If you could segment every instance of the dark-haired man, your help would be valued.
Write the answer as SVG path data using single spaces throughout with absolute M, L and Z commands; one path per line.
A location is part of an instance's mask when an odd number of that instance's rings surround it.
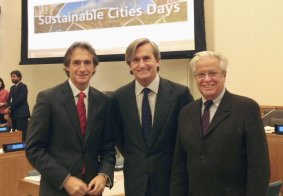
M 12 125 L 12 129 L 14 130 L 18 130 L 22 131 L 22 140 L 25 141 L 26 139 L 26 134 L 28 123 L 28 119 L 30 116 L 29 106 L 27 100 L 28 96 L 28 92 L 27 85 L 21 82 L 22 76 L 21 72 L 17 70 L 15 70 L 10 73 L 12 83 L 14 84 L 10 89 L 9 97 L 7 102 L 7 106 L 11 113 Z
M 33 166 L 41 173 L 40 192 L 40 196 L 63 195 L 61 196 L 74 195 L 78 196 L 89 195 L 101 195 L 106 185 L 112 187 L 113 181 L 115 158 L 115 153 L 108 121 L 110 101 L 105 95 L 89 85 L 90 80 L 96 72 L 98 61 L 95 51 L 90 44 L 83 42 L 76 42 L 67 49 L 64 59 L 64 68 L 68 77 L 67 81 L 54 87 L 39 93 L 37 99 L 32 115 L 28 131 L 26 153 L 27 157 Z

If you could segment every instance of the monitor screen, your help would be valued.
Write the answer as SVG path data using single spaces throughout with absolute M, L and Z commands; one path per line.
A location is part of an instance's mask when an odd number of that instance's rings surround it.
M 182 58 L 189 58 L 197 51 L 204 50 L 206 46 L 205 41 L 203 0 L 101 0 L 24 0 L 22 7 L 22 45 L 21 64 L 28 64 L 55 63 L 62 62 L 62 58 L 67 48 L 75 41 L 86 41 L 92 44 L 99 56 L 99 61 L 109 61 L 124 60 L 124 55 L 126 47 L 134 40 L 140 38 L 148 38 L 159 45 L 163 59 Z

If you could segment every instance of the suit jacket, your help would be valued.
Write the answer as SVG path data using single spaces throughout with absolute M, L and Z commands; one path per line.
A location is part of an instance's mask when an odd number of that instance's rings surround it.
M 182 85 L 174 83 L 165 79 L 160 78 L 160 82 L 156 102 L 150 145 L 147 147 L 143 137 L 138 112 L 135 93 L 135 83 L 134 81 L 113 93 L 112 97 L 115 131 L 115 138 L 118 147 L 124 157 L 124 166 L 125 192 L 127 196 L 148 196 L 152 195 L 157 196 L 164 196 L 169 195 L 169 187 L 171 166 L 177 128 L 177 117 L 181 108 L 193 100 L 188 88 Z
M 171 196 L 202 196 L 206 195 L 215 196 L 265 196 L 269 181 L 269 158 L 266 137 L 260 115 L 259 107 L 256 102 L 248 98 L 232 94 L 226 91 L 208 128 L 208 133 L 203 137 L 201 126 L 201 114 L 202 100 L 200 99 L 183 109 L 180 114 L 178 125 L 178 131 L 172 173 L 171 186 Z
M 8 100 L 7 105 L 9 108 L 10 106 L 11 114 L 12 118 L 16 119 L 21 118 L 26 118 L 30 117 L 30 114 L 28 102 L 27 100 L 28 92 L 27 86 L 23 83 L 21 82 L 19 82 L 17 86 L 15 85 L 11 86 Z
M 60 189 L 66 177 L 70 174 L 79 178 L 88 183 L 99 173 L 103 173 L 109 176 L 111 181 L 113 182 L 114 167 L 115 161 L 114 145 L 112 139 L 109 127 L 109 112 L 110 100 L 106 96 L 95 89 L 91 87 L 89 88 L 87 125 L 85 137 L 83 138 L 81 132 L 79 119 L 72 91 L 69 85 L 68 80 L 66 82 L 50 89 L 43 91 L 38 94 L 37 101 L 29 124 L 26 151 L 27 158 L 30 162 L 41 174 L 40 191 L 40 195 L 48 196 L 53 195 L 67 195 L 64 189 Z M 82 167 L 84 163 L 86 172 L 84 178 L 82 178 Z

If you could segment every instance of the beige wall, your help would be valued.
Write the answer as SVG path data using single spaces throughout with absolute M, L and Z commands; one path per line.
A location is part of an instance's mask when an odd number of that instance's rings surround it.
M 250 97 L 256 100 L 259 104 L 266 105 L 283 105 L 283 93 L 280 92 L 281 88 L 283 71 L 283 51 L 280 46 L 283 46 L 283 16 L 282 12 L 283 8 L 283 0 L 240 0 L 236 1 L 226 0 L 205 0 L 207 45 L 209 50 L 213 50 L 221 52 L 228 57 L 229 61 L 228 73 L 226 83 L 227 88 L 232 92 Z M 65 80 L 66 77 L 60 64 L 50 65 L 30 65 L 20 66 L 21 26 L 21 1 L 17 0 L 0 0 L 0 4 L 2 12 L 0 16 L 0 75 L 4 80 L 8 89 L 11 84 L 9 73 L 15 69 L 22 71 L 23 75 L 23 82 L 27 84 L 29 89 L 29 102 L 32 109 L 37 93 L 42 90 L 50 87 Z M 127 65 L 123 62 L 110 62 L 106 63 L 100 63 L 97 72 L 92 81 L 92 85 L 103 91 L 111 91 L 132 80 Z M 189 86 L 191 89 L 195 98 L 200 97 L 198 93 L 188 68 L 189 59 L 180 59 L 178 60 L 165 60 L 161 62 L 161 68 L 160 75 L 175 81 Z

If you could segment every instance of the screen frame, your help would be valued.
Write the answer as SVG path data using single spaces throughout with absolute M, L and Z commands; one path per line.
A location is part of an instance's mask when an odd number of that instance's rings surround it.
M 206 49 L 205 23 L 204 14 L 204 0 L 194 0 L 194 7 L 195 13 L 194 11 L 195 41 L 195 50 L 173 51 L 165 52 L 161 52 L 161 59 L 181 59 L 192 58 L 195 53 Z M 28 0 L 22 0 L 22 21 L 21 44 L 21 54 L 20 65 L 39 64 L 57 64 L 63 62 L 63 57 L 36 58 L 29 58 L 28 55 Z M 124 61 L 125 55 L 123 54 L 112 54 L 108 55 L 97 55 L 100 62 Z

